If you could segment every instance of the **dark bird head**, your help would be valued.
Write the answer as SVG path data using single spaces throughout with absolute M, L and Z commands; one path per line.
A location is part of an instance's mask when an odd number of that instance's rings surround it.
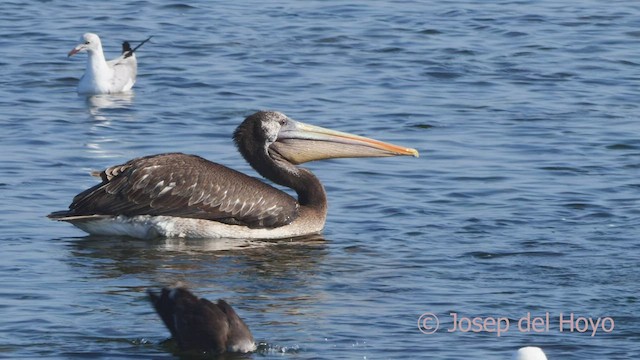
M 281 159 L 295 165 L 316 160 L 353 157 L 380 157 L 406 155 L 418 157 L 417 150 L 396 145 L 348 133 L 328 129 L 296 121 L 279 112 L 269 111 L 259 111 L 246 118 L 235 131 L 233 137 L 236 144 L 243 157 L 255 167 L 253 160 L 257 157 L 268 157 L 275 160 Z

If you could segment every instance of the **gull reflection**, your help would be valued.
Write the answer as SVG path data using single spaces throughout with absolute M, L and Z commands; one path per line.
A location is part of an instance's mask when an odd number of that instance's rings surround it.
M 134 92 L 128 90 L 128 92 L 113 94 L 103 94 L 90 96 L 86 98 L 86 103 L 90 114 L 93 119 L 97 121 L 109 121 L 110 117 L 107 110 L 129 109 L 133 103 L 134 96 Z
M 133 107 L 134 93 L 130 91 L 128 92 L 113 94 L 104 94 L 89 96 L 84 99 L 91 120 L 93 120 L 86 139 L 86 146 L 89 152 L 100 158 L 111 158 L 119 155 L 112 150 L 113 146 L 103 147 L 106 144 L 118 141 L 110 135 L 111 131 L 109 130 L 114 124 L 118 124 L 122 121 L 132 121 L 134 119 L 130 110 Z

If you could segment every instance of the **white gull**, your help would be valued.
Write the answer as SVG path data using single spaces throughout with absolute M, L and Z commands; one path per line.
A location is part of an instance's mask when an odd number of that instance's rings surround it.
M 67 54 L 70 57 L 80 52 L 88 52 L 88 58 L 85 72 L 78 85 L 78 93 L 90 95 L 99 94 L 107 94 L 125 92 L 131 89 L 136 81 L 137 69 L 137 62 L 134 51 L 149 39 L 143 42 L 132 50 L 127 42 L 123 43 L 123 51 L 120 56 L 110 61 L 106 61 L 103 51 L 100 39 L 97 34 L 87 33 L 81 37 L 81 42 Z
M 513 360 L 547 360 L 546 356 L 542 349 L 538 347 L 528 346 L 527 347 L 523 347 L 518 350 L 514 355 Z

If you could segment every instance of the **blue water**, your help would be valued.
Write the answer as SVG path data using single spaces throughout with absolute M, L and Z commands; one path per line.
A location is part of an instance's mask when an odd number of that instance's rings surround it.
M 148 0 L 95 2 L 55 0 L 0 3 L 0 293 L 0 358 L 78 358 L 169 359 L 175 357 L 162 342 L 170 336 L 146 300 L 145 291 L 180 281 L 211 301 L 222 297 L 235 306 L 262 345 L 252 359 L 509 359 L 513 351 L 523 345 L 542 346 L 550 359 L 627 359 L 640 357 L 640 242 L 640 128 L 638 124 L 640 65 L 640 3 L 629 1 L 308 1 L 160 2 Z M 345 159 L 307 164 L 325 184 L 331 206 L 323 236 L 303 240 L 230 244 L 207 240 L 141 240 L 90 237 L 74 227 L 45 219 L 47 212 L 65 209 L 75 194 L 97 182 L 88 173 L 143 155 L 171 151 L 192 152 L 255 176 L 236 151 L 229 136 L 244 117 L 258 109 L 277 109 L 297 120 L 418 148 L 421 158 Z M 139 78 L 132 94 L 83 98 L 74 91 L 87 57 L 65 57 L 87 30 L 100 34 L 108 58 L 117 56 L 122 40 L 138 41 L 155 36 L 138 51 Z M 491 326 L 448 332 L 453 326 L 451 312 L 466 318 L 510 318 L 509 330 L 498 335 Z M 594 334 L 559 326 L 559 315 L 605 320 Z M 428 336 L 418 329 L 418 318 L 427 311 L 441 318 L 439 331 Z M 517 323 L 523 316 L 542 317 L 549 312 L 549 328 L 519 330 Z

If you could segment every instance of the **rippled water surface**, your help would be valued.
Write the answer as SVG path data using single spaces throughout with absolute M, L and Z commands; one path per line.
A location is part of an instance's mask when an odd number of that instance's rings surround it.
M 145 290 L 181 281 L 207 299 L 223 298 L 233 304 L 262 344 L 260 351 L 245 358 L 290 359 L 508 359 L 520 345 L 542 346 L 550 359 L 628 359 L 640 356 L 640 242 L 640 137 L 639 112 L 640 48 L 640 4 L 632 1 L 289 1 L 167 2 L 147 0 L 94 2 L 60 0 L 23 2 L 10 0 L 0 3 L 0 176 L 0 358 L 175 358 L 163 341 L 170 336 L 147 302 Z M 66 208 L 74 195 L 97 182 L 88 173 L 142 155 L 172 151 L 195 153 L 255 176 L 233 147 L 230 135 L 243 118 L 257 109 L 277 109 L 298 120 L 415 147 L 421 152 L 421 158 L 345 159 L 307 164 L 324 183 L 331 203 L 327 225 L 321 237 L 270 242 L 223 242 L 211 240 L 140 240 L 90 237 L 70 225 L 47 220 L 45 214 Z M 83 98 L 74 92 L 87 56 L 65 57 L 87 30 L 100 34 L 108 57 L 116 57 L 122 40 L 136 41 L 155 36 L 139 50 L 139 78 L 132 94 Z M 453 326 L 451 312 L 461 317 L 510 318 L 509 331 L 498 337 L 491 326 L 448 332 Z M 610 320 L 594 334 L 559 327 L 559 315 Z M 542 317 L 549 312 L 549 328 L 520 330 L 516 324 L 523 316 Z M 422 334 L 418 317 L 428 312 L 441 318 L 436 334 Z

